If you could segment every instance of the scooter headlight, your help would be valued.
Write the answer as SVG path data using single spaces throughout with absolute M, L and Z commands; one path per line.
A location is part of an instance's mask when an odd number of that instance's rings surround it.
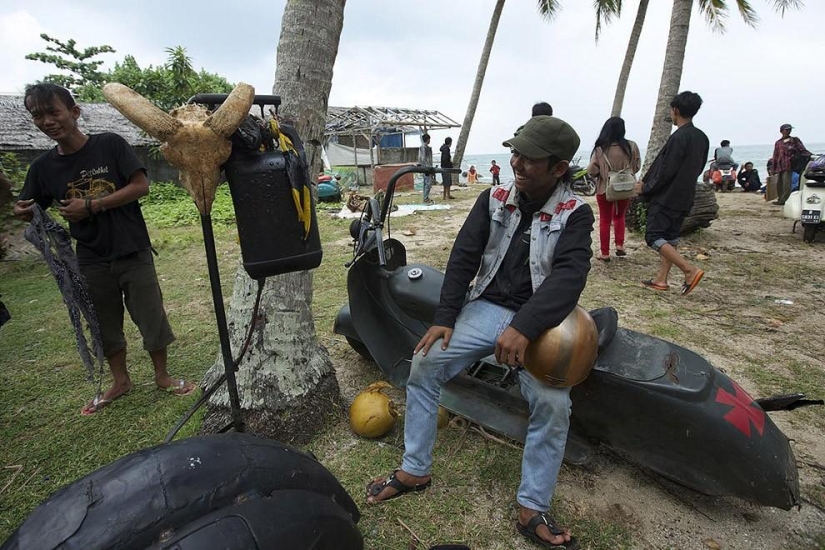
M 817 194 L 810 194 L 806 199 L 806 203 L 809 204 L 819 204 L 822 202 L 820 198 Z

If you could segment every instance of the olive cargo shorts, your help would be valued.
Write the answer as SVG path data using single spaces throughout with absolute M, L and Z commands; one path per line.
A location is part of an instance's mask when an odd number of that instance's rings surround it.
M 124 306 L 143 337 L 143 347 L 146 351 L 153 352 L 164 348 L 175 340 L 164 309 L 161 290 L 158 282 L 151 250 L 147 249 L 107 262 L 80 266 L 96 311 L 102 335 L 104 356 L 109 357 L 122 350 L 126 345 L 126 340 L 123 332 Z

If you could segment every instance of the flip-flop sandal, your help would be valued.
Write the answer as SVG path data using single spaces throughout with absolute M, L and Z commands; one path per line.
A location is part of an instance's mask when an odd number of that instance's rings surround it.
M 103 395 L 98 395 L 88 404 L 81 409 L 81 415 L 87 416 L 92 415 L 98 412 L 105 407 L 113 402 L 113 400 L 106 399 L 101 396 Z
M 626 256 L 627 254 L 628 253 L 624 250 L 620 249 L 616 249 L 615 254 L 617 256 Z
M 575 537 L 571 537 L 570 541 L 560 544 L 554 544 L 541 538 L 536 532 L 539 525 L 545 525 L 554 536 L 556 536 L 564 534 L 564 530 L 558 527 L 554 519 L 546 512 L 542 512 L 532 517 L 526 526 L 522 525 L 518 520 L 516 523 L 516 528 L 521 535 L 545 548 L 560 550 L 575 550 L 579 548 Z
M 686 283 L 688 282 L 683 283 L 681 290 L 681 295 L 686 295 L 690 293 L 699 283 L 702 279 L 704 275 L 704 271 L 700 269 L 694 277 L 691 283 Z
M 396 476 L 398 470 L 394 470 L 392 474 L 382 481 L 374 481 L 367 484 L 367 497 L 376 497 L 387 487 L 395 489 L 396 493 L 379 501 L 372 503 L 375 504 L 396 498 L 408 493 L 425 491 L 431 484 L 431 479 L 424 483 L 410 486 L 399 481 Z
M 173 384 L 165 388 L 162 389 L 177 396 L 186 396 L 191 394 L 195 390 L 196 386 L 195 384 L 190 382 L 188 383 L 183 379 L 176 379 L 178 380 L 173 380 Z
M 670 290 L 670 285 L 662 285 L 655 283 L 650 279 L 641 281 L 641 284 L 646 288 L 657 291 L 666 291 Z

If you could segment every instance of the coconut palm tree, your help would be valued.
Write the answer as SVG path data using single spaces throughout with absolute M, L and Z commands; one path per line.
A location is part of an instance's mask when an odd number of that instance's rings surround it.
M 646 171 L 670 135 L 672 125 L 669 113 L 669 103 L 679 90 L 686 48 L 691 12 L 694 0 L 674 0 L 673 4 L 668 41 L 653 123 L 646 152 L 643 173 Z M 725 29 L 728 6 L 724 0 L 698 0 L 698 8 L 713 29 L 722 33 Z M 758 21 L 758 16 L 748 0 L 735 0 L 737 9 L 747 25 L 755 26 Z M 782 15 L 789 9 L 802 7 L 802 0 L 770 0 L 776 10 Z
M 468 106 L 457 143 L 455 153 L 453 159 L 454 166 L 460 168 L 471 126 L 474 118 L 490 55 L 500 18 L 506 0 L 497 0 L 493 12 L 478 67 L 476 76 Z M 554 0 L 548 0 L 549 3 L 554 3 Z
M 268 278 L 263 289 L 260 308 L 248 353 L 240 363 L 237 378 L 241 407 L 244 411 L 248 431 L 296 444 L 303 442 L 322 426 L 327 410 L 339 399 L 337 382 L 327 353 L 318 343 L 310 304 L 312 296 L 312 276 L 309 271 Z M 317 171 L 335 60 L 337 56 L 346 0 L 288 0 L 284 9 L 273 92 L 281 96 L 282 102 L 280 110 L 282 117 L 293 121 L 304 142 L 312 174 Z M 228 314 L 228 323 L 233 350 L 237 354 L 242 347 L 256 294 L 257 285 L 239 264 Z M 204 424 L 205 432 L 228 423 L 228 393 L 223 388 L 212 397 Z M 217 379 L 224 370 L 220 358 L 206 375 L 205 384 Z
M 500 17 L 506 0 L 497 0 L 493 13 L 480 60 L 471 96 L 456 146 L 453 162 L 455 167 L 460 167 L 462 161 L 478 102 Z M 597 39 L 601 27 L 602 21 L 607 22 L 615 15 L 619 15 L 621 10 L 621 0 L 594 0 L 597 18 L 596 33 Z M 560 0 L 537 0 L 537 9 L 542 18 L 548 21 L 552 20 L 559 10 Z
M 649 0 L 640 0 L 635 21 L 631 33 L 623 64 L 621 69 L 611 112 L 611 116 L 621 116 L 621 113 L 630 72 L 633 62 L 646 15 Z

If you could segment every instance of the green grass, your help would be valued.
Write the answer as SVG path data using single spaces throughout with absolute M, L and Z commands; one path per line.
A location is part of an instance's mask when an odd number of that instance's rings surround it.
M 0 540 L 4 540 L 31 510 L 58 488 L 131 452 L 159 443 L 196 397 L 175 397 L 154 388 L 150 360 L 140 348 L 137 330 L 127 321 L 130 371 L 137 386 L 130 395 L 90 418 L 79 416 L 79 409 L 94 393 L 74 346 L 73 334 L 56 285 L 41 260 L 0 261 L 0 292 L 14 319 L 0 330 Z M 630 256 L 606 265 L 595 262 L 581 303 L 587 307 L 616 306 L 622 327 L 648 332 L 714 358 L 733 378 L 749 380 L 757 396 L 802 391 L 820 397 L 825 386 L 823 339 L 812 342 L 800 337 L 813 325 L 823 327 L 821 272 L 823 263 L 799 242 L 799 254 L 780 260 L 765 254 L 714 250 L 703 264 L 708 275 L 689 300 L 678 295 L 675 273 L 668 293 L 651 293 L 636 282 L 651 275 L 656 261 L 637 236 L 628 237 Z M 457 426 L 440 431 L 435 452 L 435 485 L 427 492 L 377 507 L 363 507 L 360 527 L 369 548 L 409 548 L 412 535 L 397 520 L 401 519 L 426 544 L 463 541 L 475 548 L 529 548 L 512 529 L 516 511 L 514 491 L 520 477 L 520 452 Z M 168 312 L 178 340 L 170 347 L 170 370 L 176 375 L 199 380 L 215 360 L 218 343 L 201 232 L 195 208 L 185 194 L 156 185 L 143 206 L 154 244 L 160 254 L 156 261 Z M 322 265 L 313 273 L 313 310 L 318 336 L 339 372 L 356 373 L 359 386 L 381 378 L 379 371 L 361 360 L 332 329 L 334 318 L 346 298 L 346 263 L 353 256 L 348 237 L 350 221 L 331 218 L 328 211 L 341 205 L 320 204 L 318 217 L 324 253 Z M 364 440 L 352 435 L 343 410 L 308 447 L 336 475 L 359 504 L 367 477 L 384 474 L 399 465 L 402 422 L 383 440 Z M 591 549 L 633 548 L 643 543 L 635 537 L 635 524 L 618 511 L 581 506 L 578 493 L 599 482 L 596 475 L 563 467 L 553 511 Z M 408 250 L 408 261 L 445 267 L 455 229 L 468 209 L 475 192 L 462 190 L 453 210 L 424 212 L 392 221 L 393 236 L 420 244 Z M 223 291 L 226 301 L 231 294 L 239 253 L 230 199 L 225 186 L 219 189 L 213 215 Z M 825 411 L 811 408 L 781 414 L 795 427 L 825 433 Z M 689 255 L 716 246 L 712 228 L 687 238 L 683 250 Z M 803 485 L 803 495 L 822 504 L 823 492 L 817 485 Z M 193 435 L 200 426 L 198 417 L 188 424 L 179 437 Z M 398 196 L 397 203 L 419 202 L 418 193 Z M 796 306 L 774 305 L 774 297 L 791 297 Z M 403 231 L 416 231 L 415 237 L 401 237 Z

